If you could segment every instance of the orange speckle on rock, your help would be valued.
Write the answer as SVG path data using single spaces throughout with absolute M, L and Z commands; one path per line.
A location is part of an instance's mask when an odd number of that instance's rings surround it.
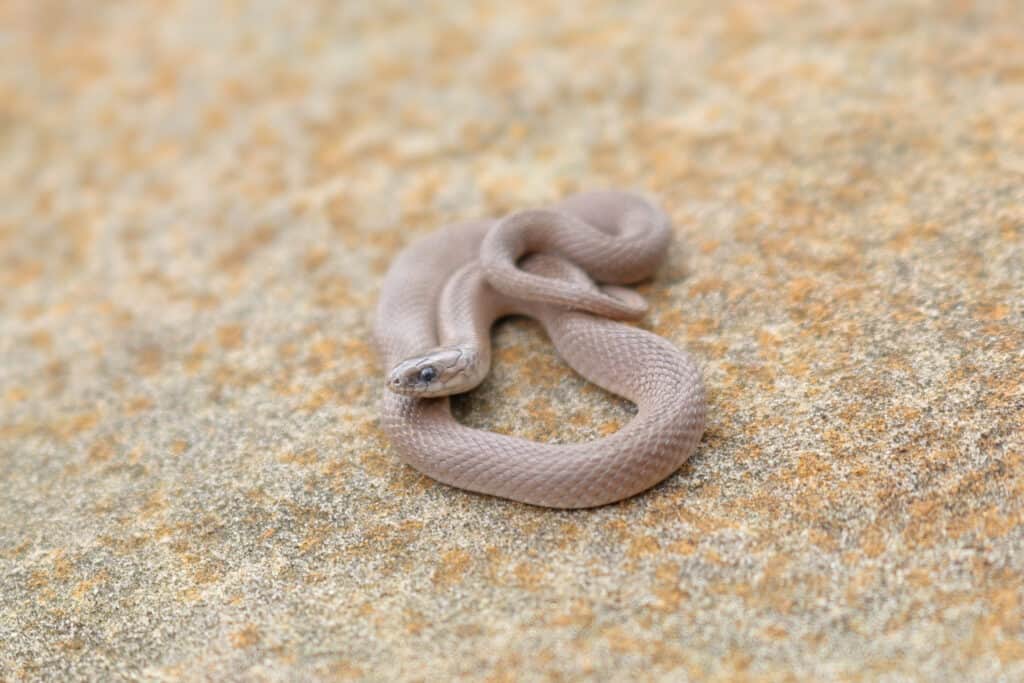
M 1012 638 L 1008 638 L 998 642 L 995 647 L 996 654 L 1002 664 L 1024 661 L 1024 639 Z
M 246 649 L 254 647 L 260 643 L 262 638 L 260 632 L 255 625 L 248 625 L 234 632 L 230 636 L 230 640 L 233 647 L 237 649 Z
M 991 539 L 999 538 L 1005 535 L 1019 524 L 1021 520 L 1018 515 L 1003 515 L 997 507 L 992 506 L 985 510 L 982 516 L 982 527 L 984 535 Z
M 43 272 L 43 265 L 39 262 L 22 262 L 16 264 L 8 271 L 4 280 L 14 286 L 20 286 L 28 284 L 37 279 Z
M 126 415 L 133 415 L 152 408 L 154 404 L 148 397 L 142 396 L 138 396 L 127 401 L 124 405 L 123 409 Z
M 871 527 L 863 534 L 861 542 L 861 549 L 868 558 L 874 558 L 879 556 L 885 549 L 885 538 L 881 531 L 874 527 Z
M 513 573 L 516 585 L 522 588 L 533 591 L 540 587 L 543 576 L 541 570 L 529 562 L 525 561 L 517 564 L 513 569 Z
M 185 357 L 184 362 L 184 367 L 187 373 L 193 374 L 199 369 L 206 357 L 207 351 L 207 346 L 203 343 L 199 343 L 194 346 Z
M 217 331 L 217 336 L 218 342 L 223 349 L 228 350 L 239 348 L 242 344 L 244 336 L 244 329 L 241 325 L 235 324 L 228 324 L 220 327 Z
M 364 680 L 366 675 L 363 669 L 347 661 L 341 660 L 331 662 L 327 668 L 327 672 L 331 680 Z
M 469 553 L 462 549 L 458 548 L 447 551 L 443 554 L 434 572 L 433 579 L 434 584 L 438 586 L 449 586 L 460 582 L 472 563 L 472 559 Z
M 237 244 L 222 254 L 216 263 L 217 268 L 228 271 L 235 271 L 243 267 L 250 259 L 256 251 L 270 243 L 277 234 L 273 227 L 264 225 L 259 227 Z
M 325 263 L 330 253 L 328 249 L 322 246 L 317 246 L 308 250 L 305 255 L 303 260 L 303 264 L 307 272 L 312 272 L 316 270 Z
M 278 457 L 278 461 L 286 464 L 309 465 L 317 462 L 318 456 L 317 452 L 312 449 L 299 452 L 288 452 L 284 453 Z
M 649 535 L 645 535 L 631 540 L 627 553 L 630 558 L 637 559 L 657 554 L 661 546 L 657 538 Z
M 988 321 L 1003 321 L 1011 312 L 1010 306 L 1005 303 L 990 303 L 981 305 L 976 308 L 975 317 L 978 319 Z
M 69 439 L 83 432 L 91 429 L 98 424 L 100 417 L 97 413 L 82 413 L 70 417 L 61 421 L 57 428 L 57 432 L 60 437 L 65 440 Z
M 105 438 L 95 441 L 88 453 L 88 460 L 91 462 L 103 462 L 112 458 L 117 453 L 117 446 L 116 442 L 108 438 Z
M 71 596 L 74 601 L 81 601 L 91 591 L 98 586 L 108 581 L 110 574 L 105 568 L 92 576 L 79 582 L 71 591 Z
M 163 355 L 162 350 L 158 347 L 153 345 L 149 345 L 140 350 L 137 354 L 137 363 L 136 365 L 138 373 L 144 376 L 152 376 L 160 370 L 163 362 Z
M 791 303 L 797 304 L 805 301 L 809 296 L 812 291 L 819 287 L 818 283 L 808 278 L 799 278 L 790 282 L 787 287 L 788 295 Z
M 721 244 L 720 240 L 710 239 L 711 240 L 706 240 L 700 243 L 699 247 L 701 252 L 705 254 L 708 254 L 716 250 Z
M 342 276 L 332 275 L 324 277 L 318 281 L 316 286 L 315 303 L 320 307 L 333 309 L 354 304 L 355 299 L 352 293 L 350 281 Z
M 691 295 L 700 295 L 725 291 L 728 287 L 727 282 L 721 278 L 709 276 L 693 282 L 689 288 Z
M 308 531 L 304 538 L 299 544 L 299 550 L 300 554 L 306 554 L 320 547 L 328 537 L 332 531 L 332 527 L 323 524 L 315 523 Z
M 554 614 L 547 619 L 546 624 L 557 627 L 565 627 L 570 626 L 578 628 L 584 628 L 590 625 L 594 619 L 594 613 L 590 604 L 580 600 L 576 600 L 569 607 L 567 611 Z
M 220 130 L 226 125 L 228 118 L 224 108 L 218 105 L 213 105 L 206 108 L 202 115 L 202 119 L 203 125 L 208 132 L 215 132 Z
M 621 654 L 632 653 L 638 653 L 642 651 L 644 645 L 643 641 L 629 634 L 619 626 L 614 626 L 607 629 L 603 634 L 608 644 L 611 651 Z
M 832 467 L 830 463 L 814 453 L 804 453 L 799 459 L 795 474 L 799 479 L 823 478 L 829 475 L 832 471 Z
M 5 396 L 6 402 L 15 403 L 25 400 L 28 394 L 24 388 L 16 386 L 7 389 Z
M 29 338 L 30 344 L 37 349 L 47 350 L 51 348 L 53 343 L 53 339 L 50 332 L 43 330 L 39 330 L 31 334 Z

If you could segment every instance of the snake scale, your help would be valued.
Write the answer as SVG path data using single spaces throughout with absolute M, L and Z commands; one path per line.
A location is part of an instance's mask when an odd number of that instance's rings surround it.
M 535 505 L 557 508 L 585 508 L 618 501 L 652 487 L 680 467 L 694 451 L 705 426 L 705 394 L 699 368 L 689 356 L 658 335 L 621 322 L 640 318 L 647 309 L 642 296 L 624 286 L 650 277 L 664 258 L 672 234 L 668 218 L 658 207 L 638 195 L 617 191 L 579 193 L 545 208 L 519 211 L 498 219 L 467 222 L 448 226 L 413 241 L 395 258 L 382 284 L 375 324 L 377 346 L 388 373 L 381 408 L 381 426 L 404 461 L 435 480 L 457 487 Z M 451 416 L 448 395 L 470 390 L 484 379 L 490 367 L 490 327 L 505 315 L 527 315 L 540 321 L 562 358 L 584 378 L 637 404 L 637 414 L 617 432 L 596 441 L 559 445 L 541 443 L 467 427 Z

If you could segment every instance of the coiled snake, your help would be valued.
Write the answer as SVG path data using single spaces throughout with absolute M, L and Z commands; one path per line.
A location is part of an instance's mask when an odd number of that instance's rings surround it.
M 382 285 L 374 333 L 388 376 L 380 423 L 405 462 L 445 484 L 540 506 L 574 508 L 597 506 L 629 497 L 660 482 L 684 463 L 702 437 L 705 419 L 705 395 L 699 369 L 690 357 L 659 336 L 619 321 L 639 318 L 647 310 L 643 298 L 625 285 L 650 277 L 663 259 L 672 233 L 667 215 L 648 201 L 631 193 L 606 191 L 577 194 L 545 209 L 518 211 L 498 220 L 483 220 L 449 226 L 412 242 L 395 258 Z M 500 316 L 522 314 L 539 319 L 560 355 L 586 379 L 637 404 L 637 414 L 618 432 L 596 441 L 563 445 L 539 443 L 463 426 L 451 414 L 447 396 L 472 389 L 484 379 L 490 367 L 490 327 Z

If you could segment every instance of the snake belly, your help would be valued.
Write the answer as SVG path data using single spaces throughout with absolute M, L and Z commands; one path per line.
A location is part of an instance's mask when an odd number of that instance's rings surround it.
M 585 508 L 616 502 L 654 486 L 679 468 L 695 450 L 705 427 L 705 396 L 700 371 L 693 359 L 660 336 L 613 319 L 636 317 L 644 311 L 620 286 L 650 277 L 663 258 L 671 231 L 665 214 L 644 199 L 630 193 L 609 191 L 578 194 L 541 211 L 518 212 L 501 219 L 454 224 L 415 240 L 396 257 L 382 284 L 374 332 L 384 366 L 388 367 L 434 347 L 456 343 L 474 344 L 489 364 L 489 330 L 495 320 L 507 314 L 526 314 L 540 321 L 562 358 L 586 379 L 635 403 L 638 413 L 616 433 L 592 442 L 565 444 L 541 443 L 464 426 L 452 416 L 448 397 L 420 398 L 385 391 L 381 404 L 381 426 L 404 461 L 435 480 L 467 490 L 551 508 Z

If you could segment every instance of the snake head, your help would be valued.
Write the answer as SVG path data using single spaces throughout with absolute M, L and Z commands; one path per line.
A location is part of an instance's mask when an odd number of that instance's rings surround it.
M 441 347 L 425 354 L 409 358 L 399 363 L 387 374 L 387 386 L 391 391 L 404 395 L 422 398 L 444 396 L 464 392 L 474 387 L 480 380 L 474 371 L 477 364 L 475 351 L 461 347 Z

